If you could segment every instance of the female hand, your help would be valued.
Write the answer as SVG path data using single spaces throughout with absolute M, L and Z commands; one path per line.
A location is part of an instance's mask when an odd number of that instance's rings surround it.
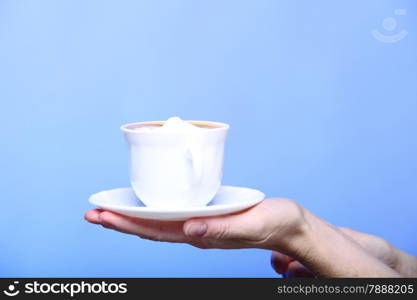
M 140 219 L 121 215 L 110 211 L 94 210 L 88 211 L 85 215 L 85 219 L 90 222 L 96 224 L 125 233 L 136 235 L 142 238 L 158 241 L 162 241 L 182 243 L 187 243 L 200 248 L 252 248 L 277 249 L 284 252 L 288 252 L 293 240 L 302 234 L 305 223 L 302 209 L 296 202 L 286 199 L 267 199 L 257 205 L 242 212 L 234 214 L 201 218 L 196 218 L 185 221 L 164 221 Z
M 370 234 L 362 233 L 348 228 L 340 227 L 338 229 L 359 244 L 366 251 L 383 263 L 403 276 L 416 276 L 417 264 L 417 259 L 398 249 L 382 238 Z M 282 274 L 286 277 L 316 277 L 316 275 L 301 263 L 297 260 L 289 256 L 279 252 L 273 251 L 271 255 L 271 264 L 277 273 Z
M 241 248 L 261 248 L 280 252 L 281 258 L 295 260 L 297 264 L 316 276 L 329 277 L 393 277 L 400 276 L 397 272 L 382 262 L 343 231 L 326 222 L 291 200 L 272 198 L 263 201 L 257 205 L 244 211 L 228 215 L 190 219 L 186 221 L 169 221 L 148 220 L 129 217 L 108 211 L 94 210 L 86 212 L 85 219 L 90 222 L 125 233 L 132 234 L 151 240 L 181 243 L 186 243 L 203 249 L 210 248 L 234 249 Z

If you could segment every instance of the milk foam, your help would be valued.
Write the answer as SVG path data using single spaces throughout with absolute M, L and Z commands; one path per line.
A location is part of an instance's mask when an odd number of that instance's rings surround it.
M 136 129 L 140 131 L 155 132 L 159 131 L 162 132 L 185 133 L 195 133 L 203 129 L 188 122 L 182 120 L 181 118 L 177 117 L 171 117 L 167 120 L 166 120 L 162 126 L 150 125 L 142 126 Z
M 168 131 L 195 132 L 196 130 L 200 130 L 202 129 L 192 124 L 182 120 L 181 118 L 177 117 L 172 117 L 165 121 L 163 125 L 163 126 L 159 128 L 161 130 Z

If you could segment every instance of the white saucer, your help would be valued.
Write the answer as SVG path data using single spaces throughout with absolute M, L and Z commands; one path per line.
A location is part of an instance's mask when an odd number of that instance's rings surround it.
M 264 199 L 265 194 L 257 190 L 243 187 L 226 186 L 222 186 L 214 198 L 207 206 L 201 207 L 194 207 L 174 209 L 169 209 L 146 207 L 135 195 L 131 188 L 119 188 L 100 192 L 90 196 L 89 202 L 103 209 L 113 211 L 125 215 L 144 219 L 175 220 L 184 220 L 195 217 L 219 215 L 231 213 L 246 209 L 258 203 Z

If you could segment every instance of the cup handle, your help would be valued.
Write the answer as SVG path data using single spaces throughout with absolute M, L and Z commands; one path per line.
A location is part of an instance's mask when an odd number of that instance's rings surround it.
M 201 181 L 202 180 L 203 170 L 203 160 L 199 143 L 189 143 L 187 149 L 191 163 L 191 166 L 193 174 L 193 183 L 196 183 Z

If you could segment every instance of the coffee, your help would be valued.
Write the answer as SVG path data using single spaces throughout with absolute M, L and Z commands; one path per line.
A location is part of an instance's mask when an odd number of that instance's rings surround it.
M 135 123 L 128 126 L 125 128 L 138 131 L 149 132 L 157 130 L 172 131 L 179 131 L 201 129 L 212 129 L 221 128 L 223 124 L 205 122 L 203 121 L 184 121 L 178 117 L 171 117 L 166 121 L 162 122 L 158 121 L 151 122 Z

